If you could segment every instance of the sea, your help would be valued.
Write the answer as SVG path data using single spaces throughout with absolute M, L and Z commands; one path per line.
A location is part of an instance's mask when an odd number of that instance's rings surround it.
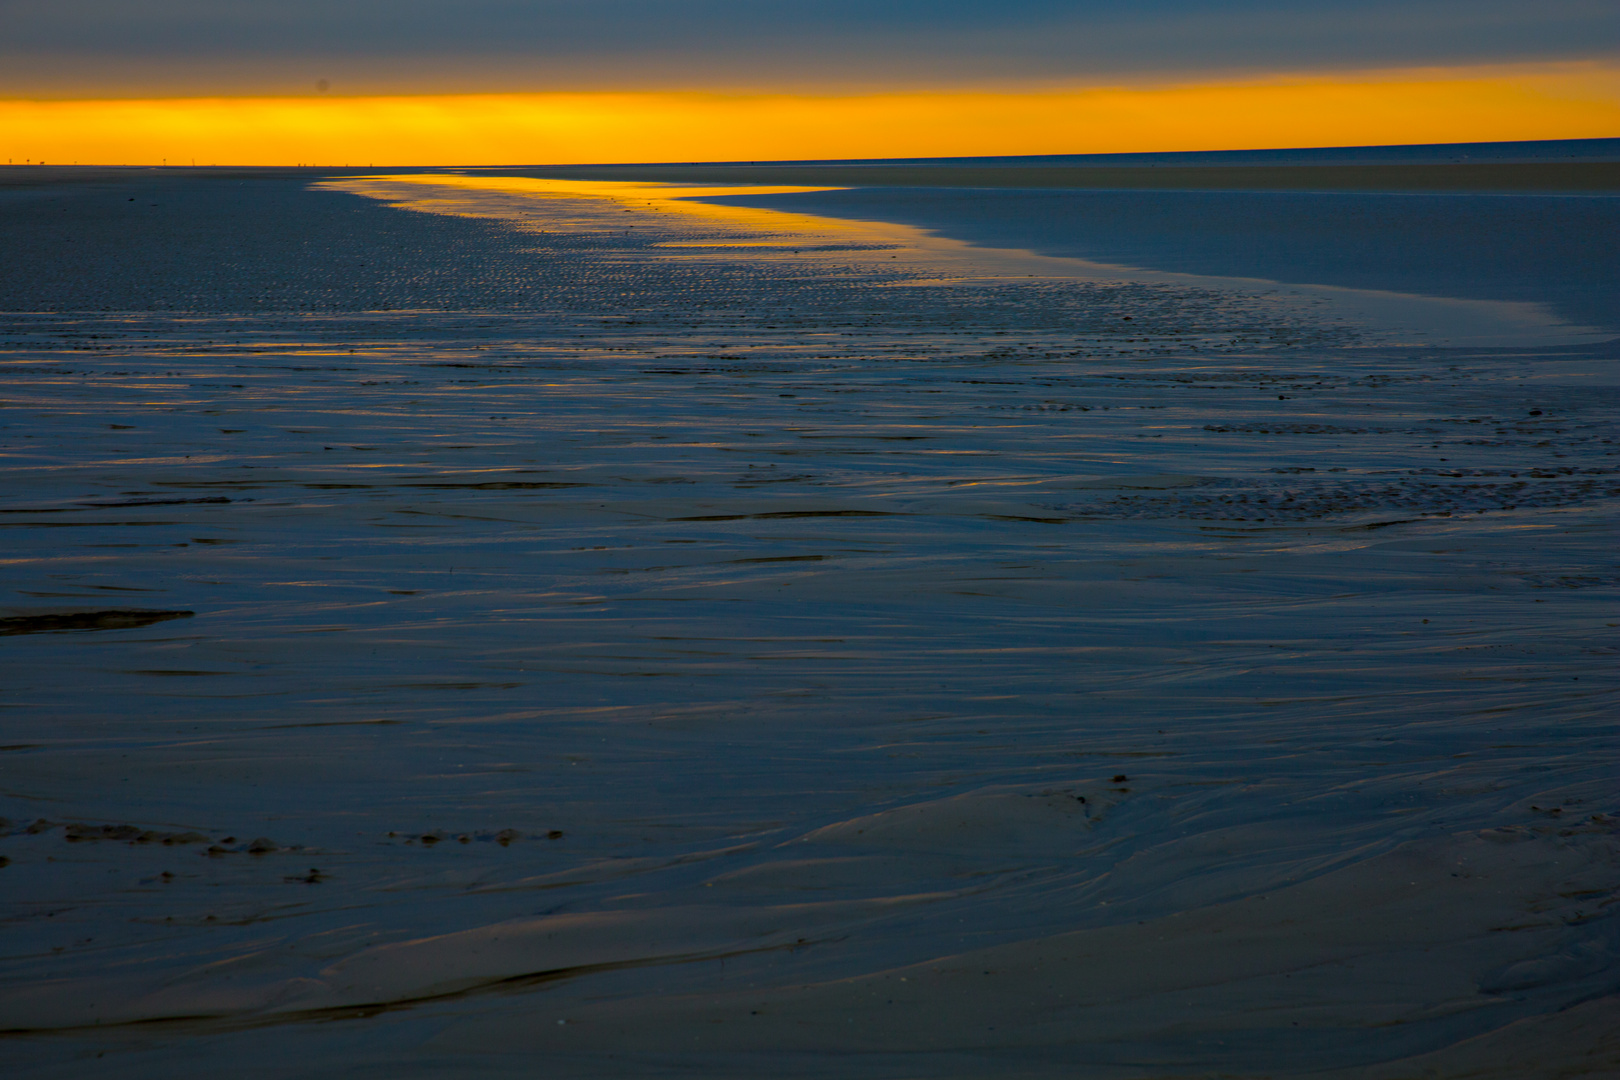
M 1117 190 L 953 187 L 946 159 L 938 185 L 813 187 L 578 180 L 533 170 L 145 170 L 0 185 L 0 1047 L 15 1077 L 1213 1077 L 1599 1077 L 1620 1072 L 1620 664 L 1620 200 L 1614 192 Z M 1328 150 L 1165 165 L 1611 160 L 1620 139 L 1600 144 Z

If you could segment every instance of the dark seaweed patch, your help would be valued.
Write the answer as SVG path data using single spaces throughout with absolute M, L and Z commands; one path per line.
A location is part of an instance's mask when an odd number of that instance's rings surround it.
M 747 514 L 721 515 L 709 515 L 678 517 L 669 519 L 675 521 L 718 521 L 752 519 L 761 520 L 830 517 L 861 517 L 902 516 L 892 512 L 855 510 L 830 510 L 828 511 L 787 511 Z
M 78 505 L 86 507 L 123 507 L 162 506 L 188 504 L 228 504 L 234 500 L 224 496 L 171 499 L 141 499 L 101 502 L 85 502 Z
M 417 483 L 402 485 L 413 488 L 438 489 L 503 490 L 555 489 L 591 486 L 583 483 L 555 482 L 529 482 L 495 481 L 493 482 L 459 483 Z
M 122 609 L 101 610 L 5 617 L 0 619 L 0 636 L 39 633 L 123 629 L 136 628 L 167 620 L 191 617 L 196 613 L 187 610 Z

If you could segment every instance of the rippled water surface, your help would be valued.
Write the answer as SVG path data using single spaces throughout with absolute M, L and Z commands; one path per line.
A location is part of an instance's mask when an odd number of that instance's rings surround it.
M 0 1047 L 26 1076 L 1497 1076 L 1612 1075 L 1620 1066 L 1615 657 L 1620 392 L 1614 344 L 1547 311 L 1541 339 L 1428 346 L 1319 292 L 1063 268 L 1062 260 L 961 246 L 907 228 L 678 201 L 679 189 L 417 176 L 338 181 L 177 182 L 5 192 L 0 414 L 0 856 Z

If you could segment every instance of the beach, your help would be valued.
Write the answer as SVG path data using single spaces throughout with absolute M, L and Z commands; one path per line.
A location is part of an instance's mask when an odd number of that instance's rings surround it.
M 1620 1071 L 1620 809 L 1614 717 L 1620 367 L 1611 165 L 1459 179 L 1395 190 L 1380 164 L 1221 185 L 956 175 L 956 187 L 849 168 L 159 172 L 0 180 L 0 491 L 1 868 L 0 1022 L 17 1076 L 270 1076 L 1563 1077 Z M 1221 231 L 1234 218 L 1275 223 L 1247 250 Z

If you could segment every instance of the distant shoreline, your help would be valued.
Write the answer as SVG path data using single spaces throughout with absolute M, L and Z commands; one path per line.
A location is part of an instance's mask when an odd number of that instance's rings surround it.
M 652 182 L 840 186 L 1101 189 L 1557 193 L 1606 193 L 1620 191 L 1620 161 L 1428 164 L 1238 165 L 1155 166 L 881 165 L 826 164 L 518 166 L 476 168 L 405 166 L 363 168 L 213 167 L 139 167 L 32 165 L 0 166 L 0 190 L 82 183 L 123 183 L 187 177 L 218 180 L 285 179 L 449 171 L 555 178 Z
M 563 167 L 519 171 L 521 175 L 584 179 L 719 183 L 756 183 L 849 186 L 1206 190 L 1534 192 L 1620 192 L 1620 162 L 1572 162 L 1568 163 L 1521 163 L 1386 165 L 1076 166 L 803 166 L 627 166 Z

